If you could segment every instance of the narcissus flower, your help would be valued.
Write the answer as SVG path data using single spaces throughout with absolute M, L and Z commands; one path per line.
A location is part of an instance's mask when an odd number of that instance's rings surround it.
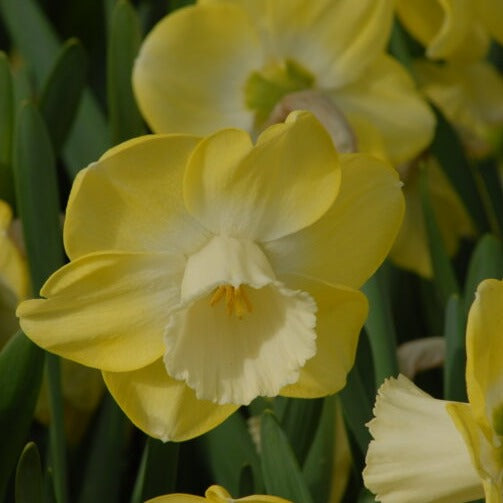
M 488 51 L 491 36 L 503 44 L 503 3 L 499 0 L 398 0 L 396 4 L 397 12 L 401 20 L 414 37 L 418 39 L 426 48 L 426 56 L 431 59 L 446 59 L 460 61 L 474 61 L 483 58 Z
M 4 346 L 7 341 L 19 328 L 18 320 L 15 315 L 15 311 L 19 301 L 27 297 L 29 290 L 29 286 L 28 271 L 26 261 L 13 239 L 11 234 L 12 214 L 10 206 L 4 201 L 0 199 L 0 349 Z
M 196 5 L 178 10 L 163 19 L 146 38 L 140 50 L 133 72 L 133 85 L 140 108 L 151 128 L 158 133 L 181 132 L 195 134 L 208 134 L 221 127 L 239 127 L 256 134 L 268 123 L 277 122 L 275 108 L 298 91 L 311 90 L 323 101 L 323 95 L 342 114 L 356 133 L 358 150 L 364 151 L 368 129 L 377 130 L 393 163 L 407 162 L 427 146 L 433 135 L 434 120 L 430 111 L 417 92 L 411 79 L 398 62 L 385 53 L 392 20 L 393 2 L 389 0 L 200 0 Z M 290 109 L 306 109 L 291 98 Z
M 490 279 L 481 282 L 469 313 L 466 338 L 467 356 L 466 380 L 469 403 L 449 402 L 435 399 L 423 392 L 403 376 L 389 380 L 381 387 L 374 411 L 375 417 L 368 425 L 374 440 L 370 443 L 364 475 L 365 484 L 383 503 L 421 503 L 426 501 L 465 502 L 485 497 L 487 503 L 500 503 L 503 499 L 503 328 L 503 281 Z
M 180 440 L 198 435 L 219 424 L 241 404 L 247 404 L 258 395 L 312 397 L 334 393 L 344 385 L 347 372 L 352 366 L 358 335 L 367 313 L 366 298 L 356 289 L 374 272 L 388 252 L 402 218 L 403 200 L 396 172 L 380 160 L 361 154 L 338 156 L 326 131 L 311 114 L 303 112 L 290 115 L 286 122 L 266 129 L 254 146 L 248 134 L 239 130 L 222 130 L 200 141 L 197 137 L 180 135 L 152 135 L 131 140 L 108 151 L 100 160 L 79 173 L 70 196 L 64 230 L 65 247 L 71 262 L 52 275 L 41 290 L 42 299 L 25 301 L 18 309 L 22 328 L 37 344 L 65 357 L 102 370 L 108 388 L 132 421 L 155 438 Z
M 267 495 L 253 495 L 237 499 L 233 499 L 229 493 L 222 487 L 217 485 L 213 485 L 206 490 L 205 497 L 196 496 L 187 494 L 172 494 L 161 496 L 148 500 L 146 503 L 214 503 L 227 503 L 232 502 L 255 503 L 289 503 L 289 501 L 279 497 Z
M 425 94 L 442 112 L 457 129 L 470 156 L 477 158 L 489 155 L 502 146 L 503 140 L 503 79 L 496 69 L 488 62 L 480 61 L 468 64 L 446 63 L 441 65 L 426 61 L 418 61 L 413 64 L 420 88 Z

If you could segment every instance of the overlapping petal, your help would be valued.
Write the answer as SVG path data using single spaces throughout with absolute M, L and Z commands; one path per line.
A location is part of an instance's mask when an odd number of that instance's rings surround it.
M 392 22 L 392 2 L 388 0 L 361 0 L 357 2 L 350 0 L 318 0 L 314 3 L 303 0 L 235 0 L 234 3 L 241 6 L 249 14 L 251 23 L 258 28 L 262 42 L 269 60 L 275 61 L 294 59 L 316 76 L 317 86 L 323 88 L 329 86 L 342 86 L 361 75 L 368 63 L 385 49 Z M 229 0 L 202 0 L 201 4 L 229 3 Z
M 410 76 L 401 65 L 389 56 L 381 55 L 372 62 L 360 79 L 341 89 L 334 88 L 329 91 L 332 98 L 347 117 L 350 123 L 355 129 L 356 135 L 365 138 L 366 129 L 359 131 L 359 122 L 368 122 L 379 131 L 391 161 L 397 164 L 410 160 L 430 143 L 433 136 L 434 120 L 432 112 L 419 95 Z M 353 116 L 356 120 L 352 121 Z
M 484 494 L 480 478 L 473 465 L 462 436 L 457 430 L 446 409 L 447 402 L 435 399 L 423 392 L 402 375 L 396 379 L 389 379 L 380 388 L 374 411 L 375 417 L 368 425 L 374 440 L 370 443 L 366 461 L 367 465 L 363 473 L 365 485 L 376 494 L 379 501 L 386 503 L 422 503 L 429 501 L 448 503 L 459 503 L 480 498 Z M 458 405 L 468 408 L 467 403 Z
M 198 248 L 207 238 L 208 234 L 186 211 L 182 195 L 182 182 L 186 162 L 198 141 L 197 137 L 178 135 L 150 135 L 131 140 L 111 149 L 98 161 L 79 173 L 74 183 L 69 200 L 64 230 L 65 249 L 72 260 L 88 253 L 103 250 L 140 251 L 163 251 L 185 253 Z
M 466 343 L 467 351 L 467 364 L 466 375 L 468 395 L 474 416 L 481 426 L 493 430 L 503 433 L 502 424 L 496 425 L 494 415 L 497 409 L 503 410 L 503 378 L 502 374 L 503 362 L 503 281 L 493 279 L 489 279 L 482 282 L 477 289 L 476 297 L 470 310 L 468 318 Z
M 273 268 L 278 274 L 297 273 L 331 283 L 357 288 L 363 284 L 384 260 L 397 233 L 403 217 L 404 205 L 400 182 L 397 173 L 386 162 L 364 154 L 349 154 L 340 158 L 342 174 L 340 191 L 334 203 L 324 216 L 312 225 L 296 233 L 262 244 L 263 248 Z
M 321 217 L 332 204 L 339 190 L 340 174 L 338 158 L 330 137 L 313 115 L 306 112 L 295 112 L 290 114 L 286 122 L 272 126 L 261 135 L 253 149 L 247 133 L 235 130 L 224 130 L 205 139 L 196 147 L 187 167 L 184 183 L 185 202 L 190 213 L 208 229 L 215 233 L 256 240 L 267 241 L 295 232 L 311 224 Z
M 338 286 L 337 287 L 301 276 L 291 275 L 286 275 L 283 279 L 290 288 L 296 288 L 308 292 L 315 299 L 318 309 L 317 313 L 316 340 L 316 355 L 308 361 L 301 370 L 299 380 L 281 390 L 281 394 L 285 396 L 312 398 L 333 394 L 343 388 L 346 382 L 346 377 L 354 362 L 359 332 L 367 317 L 368 305 L 366 298 L 361 292 Z
M 117 402 L 134 424 L 151 436 L 166 441 L 183 441 L 200 435 L 218 425 L 237 409 L 238 405 L 219 405 L 206 401 L 197 399 L 194 392 L 182 382 L 175 380 L 168 376 L 162 360 L 161 358 L 150 365 L 131 372 L 102 372 L 105 382 L 112 395 Z
M 185 261 L 182 257 L 166 254 L 104 252 L 84 256 L 68 264 L 54 273 L 42 288 L 41 295 L 48 298 L 29 300 L 21 303 L 17 311 L 22 329 L 36 343 L 50 351 L 88 366 L 111 371 L 125 371 L 140 368 L 161 357 L 164 351 L 163 336 L 169 309 L 179 302 L 180 286 Z
M 227 3 L 219 5 L 199 5 L 178 10 L 161 21 L 146 38 L 135 63 L 133 74 L 133 87 L 141 110 L 154 132 L 185 132 L 195 134 L 209 134 L 216 130 L 230 125 L 250 130 L 253 124 L 253 115 L 245 106 L 243 86 L 252 71 L 263 66 L 263 56 L 257 32 L 250 23 L 244 11 L 237 6 Z

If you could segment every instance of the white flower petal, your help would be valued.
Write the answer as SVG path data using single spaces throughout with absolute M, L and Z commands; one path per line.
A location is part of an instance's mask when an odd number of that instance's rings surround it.
M 213 302 L 211 292 L 201 296 L 186 307 L 173 313 L 165 335 L 166 352 L 164 360 L 168 373 L 176 379 L 185 381 L 196 393 L 197 398 L 219 403 L 247 404 L 257 396 L 276 396 L 284 385 L 295 383 L 299 376 L 300 369 L 316 352 L 315 338 L 316 305 L 312 298 L 304 292 L 288 290 L 275 282 L 259 289 L 245 286 L 246 304 L 241 312 L 224 298 Z
M 484 495 L 481 481 L 471 461 L 467 447 L 446 409 L 447 402 L 435 399 L 423 392 L 402 375 L 396 379 L 389 379 L 380 388 L 374 410 L 375 418 L 368 425 L 374 439 L 370 444 L 366 460 L 367 465 L 363 473 L 365 484 L 370 490 L 377 494 L 377 499 L 385 503 L 423 503 L 427 502 L 446 503 L 464 502 L 478 499 Z

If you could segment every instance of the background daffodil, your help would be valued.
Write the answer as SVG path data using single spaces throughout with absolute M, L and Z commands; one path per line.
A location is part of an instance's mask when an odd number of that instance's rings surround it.
M 133 85 L 139 106 L 146 120 L 155 132 L 181 132 L 206 135 L 221 127 L 240 127 L 255 134 L 261 130 L 275 108 L 286 97 L 302 90 L 311 90 L 330 99 L 333 105 L 346 119 L 355 132 L 359 151 L 367 146 L 366 136 L 369 129 L 375 129 L 381 137 L 391 161 L 397 163 L 409 161 L 429 144 L 433 133 L 434 120 L 430 111 L 418 94 L 410 77 L 397 61 L 385 53 L 392 21 L 393 3 L 389 0 L 319 0 L 315 2 L 307 0 L 200 0 L 197 4 L 174 12 L 157 24 L 144 41 L 137 58 L 133 73 Z
M 369 446 L 364 474 L 365 484 L 385 503 L 437 501 L 454 502 L 466 502 L 485 496 L 487 503 L 498 503 L 502 501 L 503 487 L 503 464 L 502 460 L 503 418 L 502 334 L 503 330 L 503 280 L 488 279 L 480 283 L 468 317 L 466 339 L 467 357 L 466 380 L 469 403 L 451 402 L 435 399 L 423 392 L 403 376 L 389 380 L 381 387 L 374 411 L 375 417 L 368 425 L 374 439 Z
M 264 495 L 257 495 L 249 496 L 237 499 L 232 499 L 231 495 L 222 487 L 217 485 L 213 485 L 205 491 L 205 497 L 197 496 L 186 494 L 171 494 L 157 497 L 149 500 L 145 503 L 201 503 L 205 502 L 218 503 L 238 502 L 249 503 L 289 503 L 288 500 L 276 496 Z
M 367 313 L 366 298 L 357 290 L 385 258 L 402 220 L 403 200 L 397 173 L 380 160 L 361 154 L 338 156 L 326 131 L 310 113 L 300 112 L 291 114 L 285 123 L 270 127 L 260 135 L 255 146 L 246 132 L 229 128 L 203 139 L 182 135 L 157 135 L 138 138 L 117 146 L 78 175 L 69 200 L 64 232 L 65 247 L 71 262 L 51 275 L 40 294 L 47 299 L 28 300 L 17 308 L 23 330 L 37 344 L 60 355 L 102 370 L 109 390 L 133 422 L 149 434 L 164 440 L 180 440 L 196 436 L 220 423 L 241 404 L 247 404 L 259 395 L 274 396 L 316 397 L 334 393 L 344 386 L 346 375 L 353 363 L 358 335 Z

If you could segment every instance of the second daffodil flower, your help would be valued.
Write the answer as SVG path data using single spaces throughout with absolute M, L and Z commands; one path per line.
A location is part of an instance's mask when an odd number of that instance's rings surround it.
M 358 335 L 367 313 L 367 300 L 357 289 L 383 261 L 397 232 L 403 214 L 403 200 L 397 174 L 383 162 L 362 154 L 338 156 L 326 131 L 311 114 L 296 111 L 285 122 L 268 128 L 253 145 L 248 133 L 234 129 L 222 130 L 204 139 L 186 135 L 153 135 L 134 139 L 116 147 L 79 174 L 70 195 L 64 231 L 65 247 L 71 262 L 53 274 L 40 292 L 45 299 L 25 301 L 18 310 L 23 330 L 37 344 L 64 357 L 101 369 L 110 392 L 133 422 L 150 435 L 165 440 L 183 440 L 203 433 L 258 396 L 317 397 L 341 390 L 353 362 Z
M 475 300 L 469 312 L 466 340 L 467 356 L 466 380 L 469 403 L 449 402 L 435 399 L 423 392 L 403 376 L 389 380 L 381 387 L 374 411 L 376 417 L 368 424 L 374 439 L 370 444 L 367 456 L 367 466 L 363 473 L 366 486 L 377 494 L 378 501 L 386 503 L 465 502 L 485 497 L 487 503 L 502 503 L 503 497 L 503 281 L 488 278 L 479 285 Z

